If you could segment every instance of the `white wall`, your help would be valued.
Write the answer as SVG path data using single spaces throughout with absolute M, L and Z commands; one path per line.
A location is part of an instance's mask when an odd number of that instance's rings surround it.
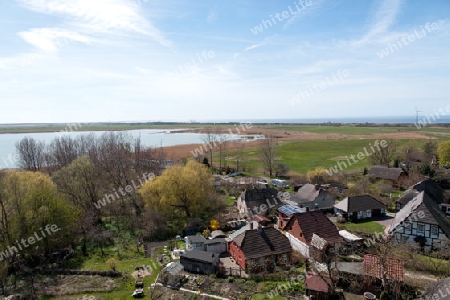
M 294 250 L 299 252 L 308 259 L 310 256 L 309 250 L 309 246 L 299 240 L 292 235 L 290 233 L 286 232 L 286 237 L 288 238 L 293 249 Z

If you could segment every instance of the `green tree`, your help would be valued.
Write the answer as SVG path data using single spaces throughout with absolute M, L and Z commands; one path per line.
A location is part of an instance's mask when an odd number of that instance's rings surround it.
M 211 206 L 211 200 L 214 194 L 213 183 L 213 178 L 205 165 L 190 160 L 185 166 L 175 165 L 169 168 L 160 176 L 153 181 L 147 181 L 138 191 L 148 206 L 151 208 L 169 215 L 175 213 L 184 213 L 188 218 L 201 216 L 205 210 Z
M 59 191 L 66 195 L 69 200 L 76 206 L 80 207 L 83 211 L 92 210 L 95 204 L 99 199 L 100 188 L 98 183 L 99 177 L 94 167 L 87 156 L 83 156 L 74 160 L 72 163 L 65 167 L 54 173 L 53 179 L 58 186 Z
M 386 147 L 380 146 L 374 146 L 374 152 L 369 156 L 369 160 L 372 165 L 387 165 L 391 163 L 396 157 L 397 153 L 398 141 L 394 140 L 387 140 L 385 146 Z
M 441 142 L 439 145 L 437 150 L 439 162 L 442 166 L 450 164 L 450 139 L 449 141 Z
M 52 181 L 49 176 L 38 172 L 21 172 L 15 171 L 9 173 L 2 179 L 3 183 L 0 187 L 2 190 L 0 192 L 2 199 L 1 211 L 3 226 L 2 230 L 7 230 L 4 236 L 0 242 L 0 246 L 4 249 L 10 246 L 16 246 L 18 241 L 23 239 L 27 241 L 31 236 L 35 241 L 27 246 L 20 250 L 25 254 L 41 255 L 66 246 L 72 239 L 71 231 L 70 225 L 77 221 L 78 216 L 78 212 L 76 208 L 65 201 L 58 193 L 55 185 Z M 57 231 L 45 232 L 45 229 L 52 225 Z

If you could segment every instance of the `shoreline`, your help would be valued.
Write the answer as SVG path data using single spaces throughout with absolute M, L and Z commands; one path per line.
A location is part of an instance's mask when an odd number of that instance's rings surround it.
M 179 132 L 205 133 L 206 127 L 222 133 L 231 131 L 236 134 L 236 128 L 240 128 L 241 122 L 215 123 L 183 123 L 167 122 L 145 123 L 103 123 L 72 123 L 62 124 L 58 123 L 50 124 L 0 124 L 0 134 L 55 133 L 109 131 L 124 131 L 149 129 L 172 130 L 176 130 Z M 365 123 L 351 122 L 347 123 L 337 122 L 300 123 L 278 122 L 268 123 L 250 123 L 251 127 L 245 129 L 239 134 L 258 134 L 257 129 L 264 130 L 264 127 L 272 127 L 283 126 L 287 127 L 304 126 L 321 127 L 325 126 L 334 127 L 352 127 L 357 128 L 361 127 L 374 128 L 416 128 L 416 123 Z M 450 123 L 435 123 L 429 124 L 423 127 L 450 129 Z

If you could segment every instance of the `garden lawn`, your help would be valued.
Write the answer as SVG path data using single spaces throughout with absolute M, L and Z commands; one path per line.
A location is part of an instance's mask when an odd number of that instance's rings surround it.
M 352 223 L 348 222 L 343 224 L 339 223 L 338 226 L 340 230 L 348 230 L 346 231 L 368 234 L 374 234 L 378 232 L 384 232 L 385 227 L 378 223 L 379 222 L 371 221 L 366 221 L 364 222 Z

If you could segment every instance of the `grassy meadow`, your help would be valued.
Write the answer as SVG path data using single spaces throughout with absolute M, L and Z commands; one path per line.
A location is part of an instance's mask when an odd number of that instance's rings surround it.
M 373 153 L 369 145 L 374 145 L 375 139 L 346 139 L 344 140 L 324 140 L 294 141 L 280 142 L 277 151 L 277 157 L 279 161 L 289 166 L 291 173 L 303 174 L 318 167 L 323 167 L 328 169 L 336 165 L 339 160 L 345 162 L 348 156 L 355 155 L 356 164 L 350 159 L 351 164 L 344 171 L 362 170 L 365 167 L 371 167 L 367 157 L 362 160 L 358 160 L 356 156 L 359 152 L 363 152 L 366 147 L 368 154 Z M 262 172 L 262 170 L 257 147 L 253 147 L 245 149 L 243 154 L 244 160 L 246 160 L 250 170 L 255 173 Z M 425 140 L 398 139 L 398 151 L 400 156 L 402 148 L 408 143 L 416 143 L 419 148 Z M 232 168 L 236 166 L 236 153 L 230 150 L 226 155 L 226 160 L 225 165 L 229 165 Z M 214 165 L 218 164 L 219 160 L 219 156 L 216 151 L 214 158 Z M 444 138 L 438 138 L 437 141 L 444 140 Z

